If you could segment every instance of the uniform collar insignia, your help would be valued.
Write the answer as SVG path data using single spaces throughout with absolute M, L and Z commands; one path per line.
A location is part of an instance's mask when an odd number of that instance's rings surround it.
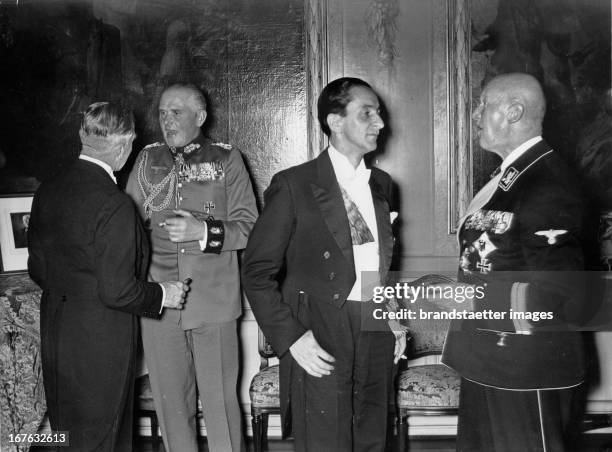
M 189 154 L 194 151 L 200 149 L 200 147 L 201 147 L 199 143 L 191 143 L 184 147 L 184 153 Z
M 169 147 L 170 150 L 173 155 L 187 154 L 187 155 L 201 148 L 201 144 L 193 142 L 183 147 Z
M 498 185 L 505 191 L 509 191 L 508 190 L 512 185 L 517 178 L 520 173 L 517 169 L 513 167 L 508 167 L 504 173 Z
M 543 140 L 537 143 L 525 152 L 507 168 L 506 168 L 498 185 L 503 191 L 508 191 L 525 172 L 537 162 L 549 154 L 553 152 L 552 148 Z

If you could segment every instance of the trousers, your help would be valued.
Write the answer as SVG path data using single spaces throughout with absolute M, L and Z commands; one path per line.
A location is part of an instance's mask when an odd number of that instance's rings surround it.
M 291 400 L 292 426 L 297 452 L 316 451 L 343 452 L 360 451 L 383 452 L 386 444 L 393 393 L 393 357 L 395 338 L 386 323 L 372 324 L 372 310 L 375 304 L 348 300 L 341 309 L 326 303 L 314 303 L 308 306 L 311 328 L 318 343 L 335 358 L 334 368 L 330 375 L 319 378 L 311 376 L 294 363 L 295 371 L 292 375 Z
M 190 330 L 183 330 L 176 322 L 141 318 L 144 354 L 149 374 L 156 411 L 162 432 L 165 450 L 169 452 L 197 452 L 197 422 L 196 418 L 198 394 L 201 400 L 209 450 L 213 452 L 240 452 L 245 450 L 242 429 L 242 416 L 237 396 L 238 364 L 238 338 L 236 321 L 209 324 Z

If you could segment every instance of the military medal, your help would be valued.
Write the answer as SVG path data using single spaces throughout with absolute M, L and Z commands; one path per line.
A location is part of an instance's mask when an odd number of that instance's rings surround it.
M 208 202 L 204 203 L 204 209 L 206 213 L 210 214 L 215 208 L 216 207 L 213 201 L 206 201 Z

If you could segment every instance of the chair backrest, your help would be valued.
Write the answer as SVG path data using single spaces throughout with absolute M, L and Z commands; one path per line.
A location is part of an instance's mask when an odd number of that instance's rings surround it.
M 441 354 L 446 336 L 450 324 L 450 320 L 427 319 L 425 320 L 420 319 L 419 311 L 442 311 L 431 303 L 424 301 L 425 302 L 411 304 L 400 299 L 402 307 L 412 310 L 417 314 L 415 319 L 405 320 L 408 327 L 408 334 L 411 340 L 408 344 L 411 354 L 410 359 L 428 355 Z M 425 287 L 435 284 L 446 284 L 454 283 L 453 279 L 442 275 L 432 274 L 428 274 L 412 281 L 406 284 L 415 287 Z

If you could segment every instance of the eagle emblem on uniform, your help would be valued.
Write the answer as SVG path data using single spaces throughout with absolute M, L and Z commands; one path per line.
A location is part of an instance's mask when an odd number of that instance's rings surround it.
M 568 232 L 567 230 L 558 230 L 550 229 L 548 230 L 538 231 L 534 233 L 534 234 L 538 236 L 542 236 L 547 238 L 547 243 L 551 245 L 557 243 L 557 237 L 564 234 Z

